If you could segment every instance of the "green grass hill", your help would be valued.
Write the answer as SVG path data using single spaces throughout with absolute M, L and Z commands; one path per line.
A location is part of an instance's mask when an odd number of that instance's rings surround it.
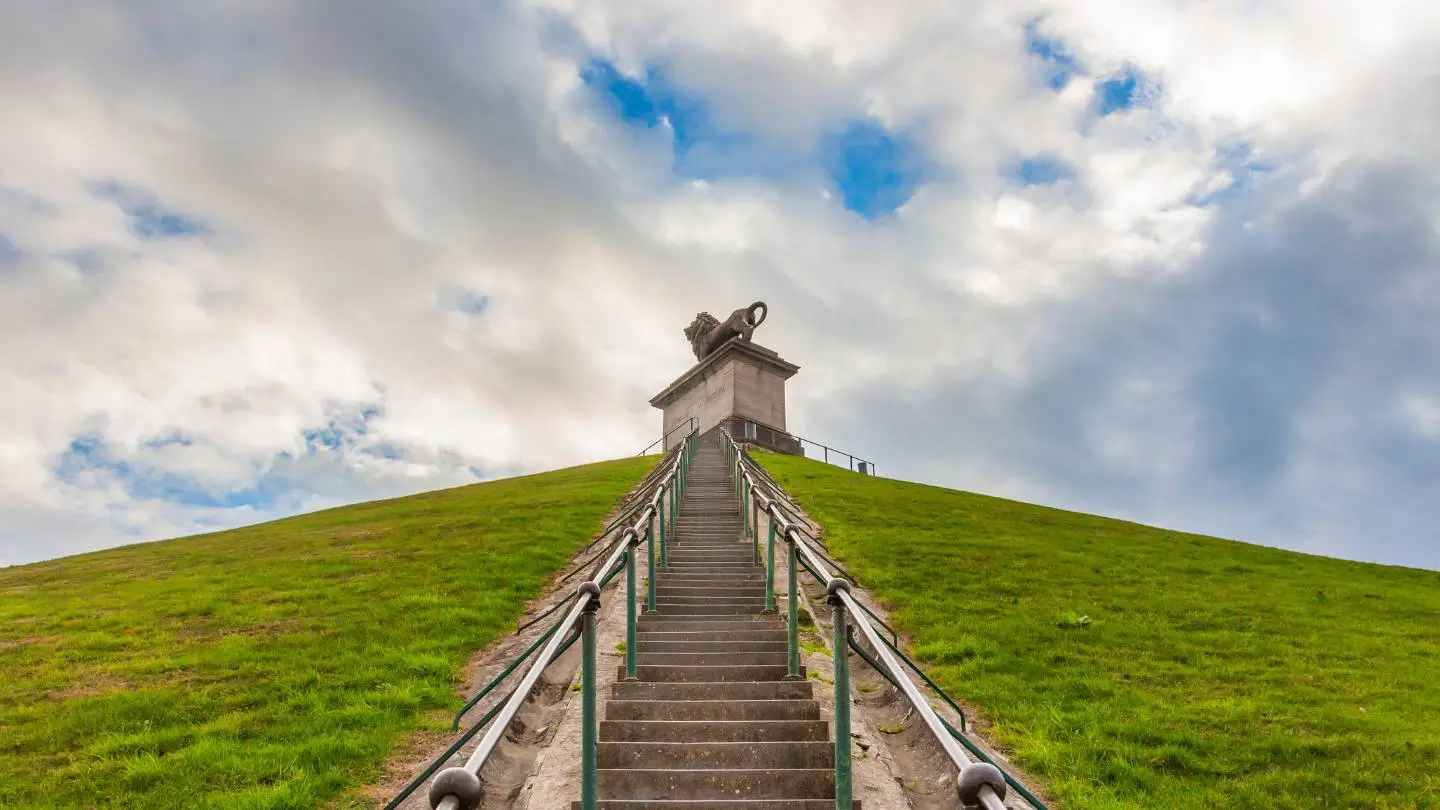
M 459 704 L 456 689 L 467 656 L 513 627 L 525 604 L 600 527 L 604 517 L 655 462 L 654 457 L 617 461 L 341 508 L 226 532 L 120 548 L 0 571 L 0 808 L 201 808 L 227 810 L 369 806 L 358 799 L 357 789 L 378 779 L 385 759 L 416 730 L 438 727 Z
M 971 703 L 995 724 L 991 736 L 1037 779 L 1060 808 L 1440 808 L 1440 573 L 1336 560 L 1166 530 L 940 488 L 867 477 L 798 457 L 756 455 L 822 526 L 831 552 L 891 609 L 892 623 L 911 638 L 916 658 L 951 695 Z

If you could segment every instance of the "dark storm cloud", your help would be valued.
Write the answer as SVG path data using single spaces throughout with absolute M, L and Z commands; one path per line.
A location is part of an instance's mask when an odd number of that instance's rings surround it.
M 1251 221 L 1260 205 L 1226 211 L 1205 235 L 1208 249 L 1178 275 L 1141 282 L 1120 280 L 1091 289 L 1084 299 L 1034 313 L 1052 324 L 1036 354 L 1034 372 L 1022 380 L 939 385 L 908 400 L 868 394 L 847 414 L 843 405 L 826 409 L 824 430 L 851 435 L 896 476 L 914 475 L 980 489 L 995 486 L 1012 494 L 1199 531 L 1361 558 L 1440 568 L 1440 440 L 1408 422 L 1402 405 L 1407 395 L 1440 392 L 1440 300 L 1434 296 L 1440 249 L 1433 218 L 1434 189 L 1405 165 L 1342 166 L 1311 194 Z M 1117 458 L 1106 445 L 1115 436 L 1127 437 L 1129 449 Z M 937 468 L 935 458 L 961 459 L 959 474 Z

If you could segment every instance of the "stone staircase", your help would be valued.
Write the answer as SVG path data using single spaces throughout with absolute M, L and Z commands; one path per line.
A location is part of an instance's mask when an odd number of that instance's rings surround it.
M 834 807 L 834 741 L 807 679 L 787 680 L 786 625 L 778 614 L 764 615 L 764 567 L 754 564 L 752 546 L 743 540 L 738 505 L 716 435 L 704 439 L 692 463 L 688 488 L 681 503 L 667 569 L 657 566 L 656 613 L 641 614 L 637 630 L 637 681 L 624 681 L 623 665 L 606 705 L 598 736 L 598 786 L 600 807 L 610 810 L 683 807 L 687 810 L 819 810 Z

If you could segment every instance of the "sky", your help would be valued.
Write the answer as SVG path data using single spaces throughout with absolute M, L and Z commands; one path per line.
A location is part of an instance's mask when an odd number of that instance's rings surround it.
M 652 0 L 195 0 L 10 0 L 0 11 L 0 564 L 16 564 L 139 541 L 242 525 L 307 510 L 633 454 L 659 436 L 660 416 L 647 401 L 694 362 L 681 331 L 702 309 L 720 315 L 762 299 L 772 311 L 756 338 L 802 368 L 787 386 L 790 430 L 870 459 L 887 475 L 1325 555 L 1440 569 L 1440 73 L 1440 5 L 1419 0 L 1208 0 L 656 2 Z

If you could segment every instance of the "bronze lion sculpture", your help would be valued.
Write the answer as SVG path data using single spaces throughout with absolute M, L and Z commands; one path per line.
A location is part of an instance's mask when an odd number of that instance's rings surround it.
M 735 337 L 750 342 L 754 329 L 766 320 L 768 308 L 764 302 L 757 301 L 748 307 L 735 310 L 723 323 L 707 312 L 700 312 L 689 327 L 684 330 L 685 337 L 689 340 L 697 360 L 703 360 L 725 343 Z

